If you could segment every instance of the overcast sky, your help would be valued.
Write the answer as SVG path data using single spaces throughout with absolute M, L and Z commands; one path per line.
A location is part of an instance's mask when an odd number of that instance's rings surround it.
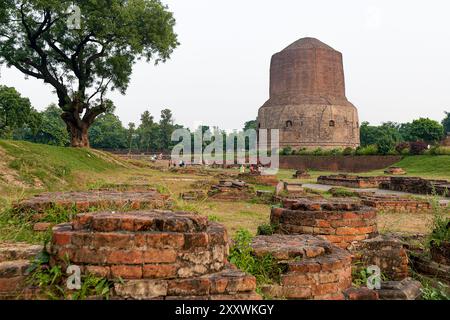
M 110 95 L 117 107 L 117 113 L 125 125 L 129 122 L 138 122 L 142 112 L 148 110 L 159 119 L 160 110 L 168 106 L 173 112 L 177 122 L 192 128 L 200 124 L 217 125 L 224 129 L 240 129 L 245 121 L 256 118 L 258 109 L 268 98 L 270 56 L 301 37 L 315 37 L 343 53 L 347 98 L 358 107 L 361 120 L 376 124 L 386 121 L 406 122 L 419 117 L 427 117 L 441 121 L 444 109 L 450 112 L 450 0 L 423 1 L 405 0 L 388 1 L 344 0 L 340 1 L 332 0 L 307 1 L 299 0 L 163 0 L 174 13 L 177 23 L 176 30 L 181 44 L 167 63 L 156 67 L 151 64 L 137 63 L 126 96 L 116 93 Z M 15 87 L 25 96 L 29 97 L 36 108 L 41 110 L 57 99 L 50 87 L 34 79 L 25 80 L 22 74 L 15 70 L 2 67 L 0 83 Z

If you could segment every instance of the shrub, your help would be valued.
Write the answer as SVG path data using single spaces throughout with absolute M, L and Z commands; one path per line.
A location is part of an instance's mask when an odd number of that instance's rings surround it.
M 275 233 L 276 227 L 276 226 L 269 224 L 263 224 L 259 226 L 258 225 L 257 234 L 258 235 L 272 235 Z
M 315 149 L 312 153 L 313 155 L 320 156 L 324 154 L 324 150 L 323 149 L 319 147 L 320 148 Z
M 450 155 L 450 147 L 434 146 L 429 150 L 429 154 L 434 155 Z
M 378 154 L 378 150 L 376 145 L 368 145 L 370 146 L 362 147 L 358 147 L 355 152 L 357 156 L 358 155 L 376 155 Z
M 450 242 L 450 219 L 446 215 L 443 208 L 440 205 L 437 197 L 434 197 L 433 202 L 433 210 L 432 231 L 429 236 L 428 241 L 429 246 L 434 246 L 439 247 L 442 242 Z
M 78 290 L 70 290 L 66 289 L 66 276 L 61 267 L 62 266 L 54 266 L 50 268 L 49 263 L 49 255 L 43 251 L 33 262 L 29 269 L 27 270 L 30 274 L 27 280 L 28 284 L 39 287 L 46 296 L 51 299 L 57 299 L 84 300 L 90 297 L 101 297 L 104 299 L 109 299 L 110 292 L 114 285 L 114 281 L 103 278 L 97 277 L 91 274 L 81 275 L 81 288 Z M 65 261 L 69 266 L 70 262 Z
M 437 282 L 437 286 L 433 286 L 428 282 L 424 283 L 422 283 L 423 287 L 421 290 L 422 294 L 422 299 L 425 300 L 450 300 L 450 288 L 446 285 L 441 282 Z
M 420 141 L 410 142 L 410 150 L 411 154 L 416 155 L 420 155 L 424 153 L 428 148 L 428 144 L 426 142 Z
M 354 154 L 354 149 L 350 147 L 348 147 L 344 149 L 342 153 L 345 156 L 349 156 Z
M 330 150 L 330 155 L 337 156 L 341 155 L 343 154 L 343 150 L 339 148 L 335 148 L 335 149 Z
M 284 147 L 282 150 L 281 148 L 280 155 L 291 155 L 292 153 L 292 148 L 290 146 L 286 146 L 288 147 Z
M 401 142 L 396 145 L 395 150 L 400 154 L 404 154 L 406 150 L 408 154 L 409 152 L 410 144 L 406 142 Z
M 395 142 L 391 136 L 387 135 L 382 135 L 377 141 L 376 145 L 377 147 L 378 153 L 385 155 L 389 153 L 394 147 L 395 146 Z

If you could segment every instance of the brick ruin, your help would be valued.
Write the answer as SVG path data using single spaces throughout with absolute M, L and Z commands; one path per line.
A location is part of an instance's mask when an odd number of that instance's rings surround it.
M 99 191 L 81 192 L 50 192 L 37 195 L 29 199 L 24 200 L 14 204 L 14 210 L 21 212 L 26 212 L 41 213 L 48 209 L 57 208 L 71 209 L 75 207 L 77 211 L 87 211 L 91 208 L 112 207 L 122 208 L 128 206 L 132 209 L 151 208 L 165 208 L 168 204 L 168 197 L 159 193 L 155 190 L 141 191 L 121 191 L 97 190 Z
M 426 212 L 432 210 L 432 203 L 429 201 L 391 195 L 364 195 L 361 200 L 362 204 L 366 206 L 372 207 L 380 211 L 406 212 L 411 213 L 421 213 Z
M 446 241 L 441 241 L 438 243 L 432 241 L 429 246 L 428 250 L 425 250 L 421 247 L 410 248 L 410 256 L 412 263 L 413 268 L 417 271 L 421 273 L 442 279 L 446 282 L 450 284 L 450 242 Z M 447 229 L 450 229 L 450 223 L 447 224 Z
M 390 177 L 381 176 L 373 177 L 366 177 L 350 175 L 342 174 L 337 175 L 321 176 L 317 179 L 317 183 L 321 184 L 346 187 L 353 188 L 378 188 L 381 183 L 390 181 Z
M 374 238 L 365 240 L 354 244 L 350 250 L 353 255 L 353 261 L 359 267 L 363 267 L 365 268 L 372 265 L 377 265 L 385 276 L 392 280 L 400 281 L 408 277 L 409 273 L 408 263 L 409 261 L 407 251 L 408 247 L 407 244 L 394 236 L 386 234 L 387 235 L 380 235 Z
M 385 174 L 394 175 L 403 175 L 407 174 L 407 172 L 401 168 L 399 167 L 391 167 L 384 171 Z
M 446 180 L 429 180 L 417 177 L 391 177 L 390 181 L 386 181 L 380 184 L 380 188 L 388 190 L 406 192 L 410 193 L 419 194 L 431 195 L 435 193 L 442 196 L 450 196 L 450 182 Z
M 275 194 L 278 196 L 283 195 L 283 194 L 290 198 L 298 196 L 305 196 L 306 194 L 302 184 L 293 182 L 280 181 L 277 185 L 276 187 Z
M 208 192 L 208 196 L 212 199 L 216 200 L 233 201 L 244 201 L 252 199 L 255 195 L 253 188 L 243 181 L 237 180 L 222 180 L 217 184 L 212 186 Z
M 23 295 L 27 286 L 26 279 L 29 273 L 28 271 L 31 265 L 31 261 L 43 250 L 43 247 L 39 245 L 31 245 L 24 243 L 2 243 L 0 246 L 0 300 L 7 299 L 15 299 Z
M 290 234 L 309 234 L 319 236 L 343 248 L 347 248 L 353 241 L 361 241 L 376 236 L 378 232 L 376 218 L 377 214 L 375 209 L 369 207 L 363 206 L 356 201 L 335 199 L 331 200 L 314 200 L 300 199 L 284 201 L 283 208 L 273 208 L 271 212 L 271 224 L 277 227 L 277 233 Z
M 80 266 L 83 271 L 111 279 L 122 278 L 125 282 L 115 284 L 113 296 L 126 299 L 256 299 L 260 297 L 255 293 L 256 283 L 255 278 L 233 268 L 226 261 L 228 253 L 228 239 L 226 229 L 219 224 L 209 222 L 207 218 L 199 215 L 182 212 L 154 211 L 139 211 L 126 213 L 113 213 L 79 214 L 72 223 L 58 225 L 54 228 L 50 251 L 52 264 L 64 265 L 67 258 L 74 264 Z
M 343 291 L 351 286 L 351 257 L 348 252 L 333 245 L 329 242 L 310 235 L 274 235 L 272 236 L 259 236 L 254 239 L 252 243 L 253 254 L 258 257 L 270 254 L 275 260 L 279 267 L 283 272 L 280 276 L 279 282 L 274 284 L 268 285 L 262 287 L 262 292 L 266 295 L 273 298 L 294 299 L 317 299 L 344 300 Z
M 293 178 L 296 179 L 310 179 L 311 177 L 311 175 L 305 170 L 298 170 L 294 173 Z
M 207 194 L 205 191 L 201 190 L 194 190 L 190 191 L 184 192 L 180 194 L 180 198 L 187 201 L 192 201 L 203 200 L 207 198 Z

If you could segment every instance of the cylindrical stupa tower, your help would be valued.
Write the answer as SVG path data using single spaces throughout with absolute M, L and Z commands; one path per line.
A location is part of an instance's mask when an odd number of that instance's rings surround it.
M 281 51 L 272 56 L 270 74 L 270 99 L 259 109 L 258 120 L 258 128 L 263 129 L 280 129 L 280 148 L 289 146 L 296 149 L 303 148 L 335 148 L 356 147 L 360 145 L 359 122 L 357 108 L 346 99 L 342 54 L 329 46 L 314 38 L 302 38 Z

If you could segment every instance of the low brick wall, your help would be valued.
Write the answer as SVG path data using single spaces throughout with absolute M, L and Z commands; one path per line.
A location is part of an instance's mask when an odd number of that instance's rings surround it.
M 68 209 L 75 208 L 79 211 L 89 211 L 90 208 L 95 207 L 105 208 L 114 207 L 121 208 L 127 206 L 134 210 L 148 208 L 156 209 L 165 208 L 168 204 L 168 197 L 159 193 L 155 190 L 141 191 L 127 191 L 95 190 L 86 192 L 50 192 L 37 195 L 14 204 L 15 210 L 22 212 L 40 213 L 52 208 L 63 208 Z
M 419 200 L 415 199 L 396 196 L 384 195 L 372 195 L 370 196 L 363 196 L 361 201 L 365 205 L 376 209 L 382 211 L 404 212 L 413 213 L 423 213 L 432 210 L 432 202 L 425 200 Z
M 205 216 L 181 212 L 145 211 L 125 213 L 112 213 L 108 212 L 78 215 L 72 223 L 59 225 L 54 228 L 51 246 L 51 264 L 64 265 L 67 256 L 73 264 L 80 266 L 82 271 L 113 279 L 122 278 L 126 282 L 115 285 L 115 296 L 128 299 L 257 299 L 255 278 L 232 268 L 227 262 L 228 248 L 228 239 L 226 229 L 220 224 L 209 222 Z
M 281 275 L 279 282 L 269 285 L 265 285 L 260 289 L 271 298 L 292 299 L 344 300 L 344 296 L 343 292 L 351 286 L 351 255 L 345 250 L 339 248 L 326 241 L 310 235 L 273 235 L 271 236 L 259 236 L 254 239 L 252 245 L 254 255 L 261 257 L 270 254 L 276 261 L 284 271 Z
M 371 177 L 366 177 L 349 175 L 345 175 L 341 174 L 342 175 L 338 175 L 322 176 L 318 177 L 317 182 L 320 184 L 324 184 L 329 185 L 346 187 L 353 188 L 378 188 L 381 183 L 390 181 L 390 177 L 379 176 Z
M 399 156 L 307 156 L 297 155 L 295 156 L 280 156 L 280 168 L 283 169 L 308 170 L 315 170 L 337 172 L 365 172 L 373 170 L 377 170 L 386 168 L 400 161 L 403 157 Z
M 377 214 L 375 209 L 361 205 L 357 202 L 344 200 L 312 200 L 300 199 L 298 200 L 288 200 L 284 201 L 284 208 L 273 208 L 271 214 L 271 224 L 277 226 L 277 232 L 285 234 L 309 234 L 319 236 L 343 248 L 347 248 L 353 241 L 362 241 L 378 234 L 376 218 Z
M 380 188 L 388 190 L 406 192 L 418 194 L 432 195 L 434 193 L 444 196 L 450 196 L 450 182 L 446 180 L 429 180 L 418 177 L 391 177 L 390 182 L 384 182 L 380 184 Z

